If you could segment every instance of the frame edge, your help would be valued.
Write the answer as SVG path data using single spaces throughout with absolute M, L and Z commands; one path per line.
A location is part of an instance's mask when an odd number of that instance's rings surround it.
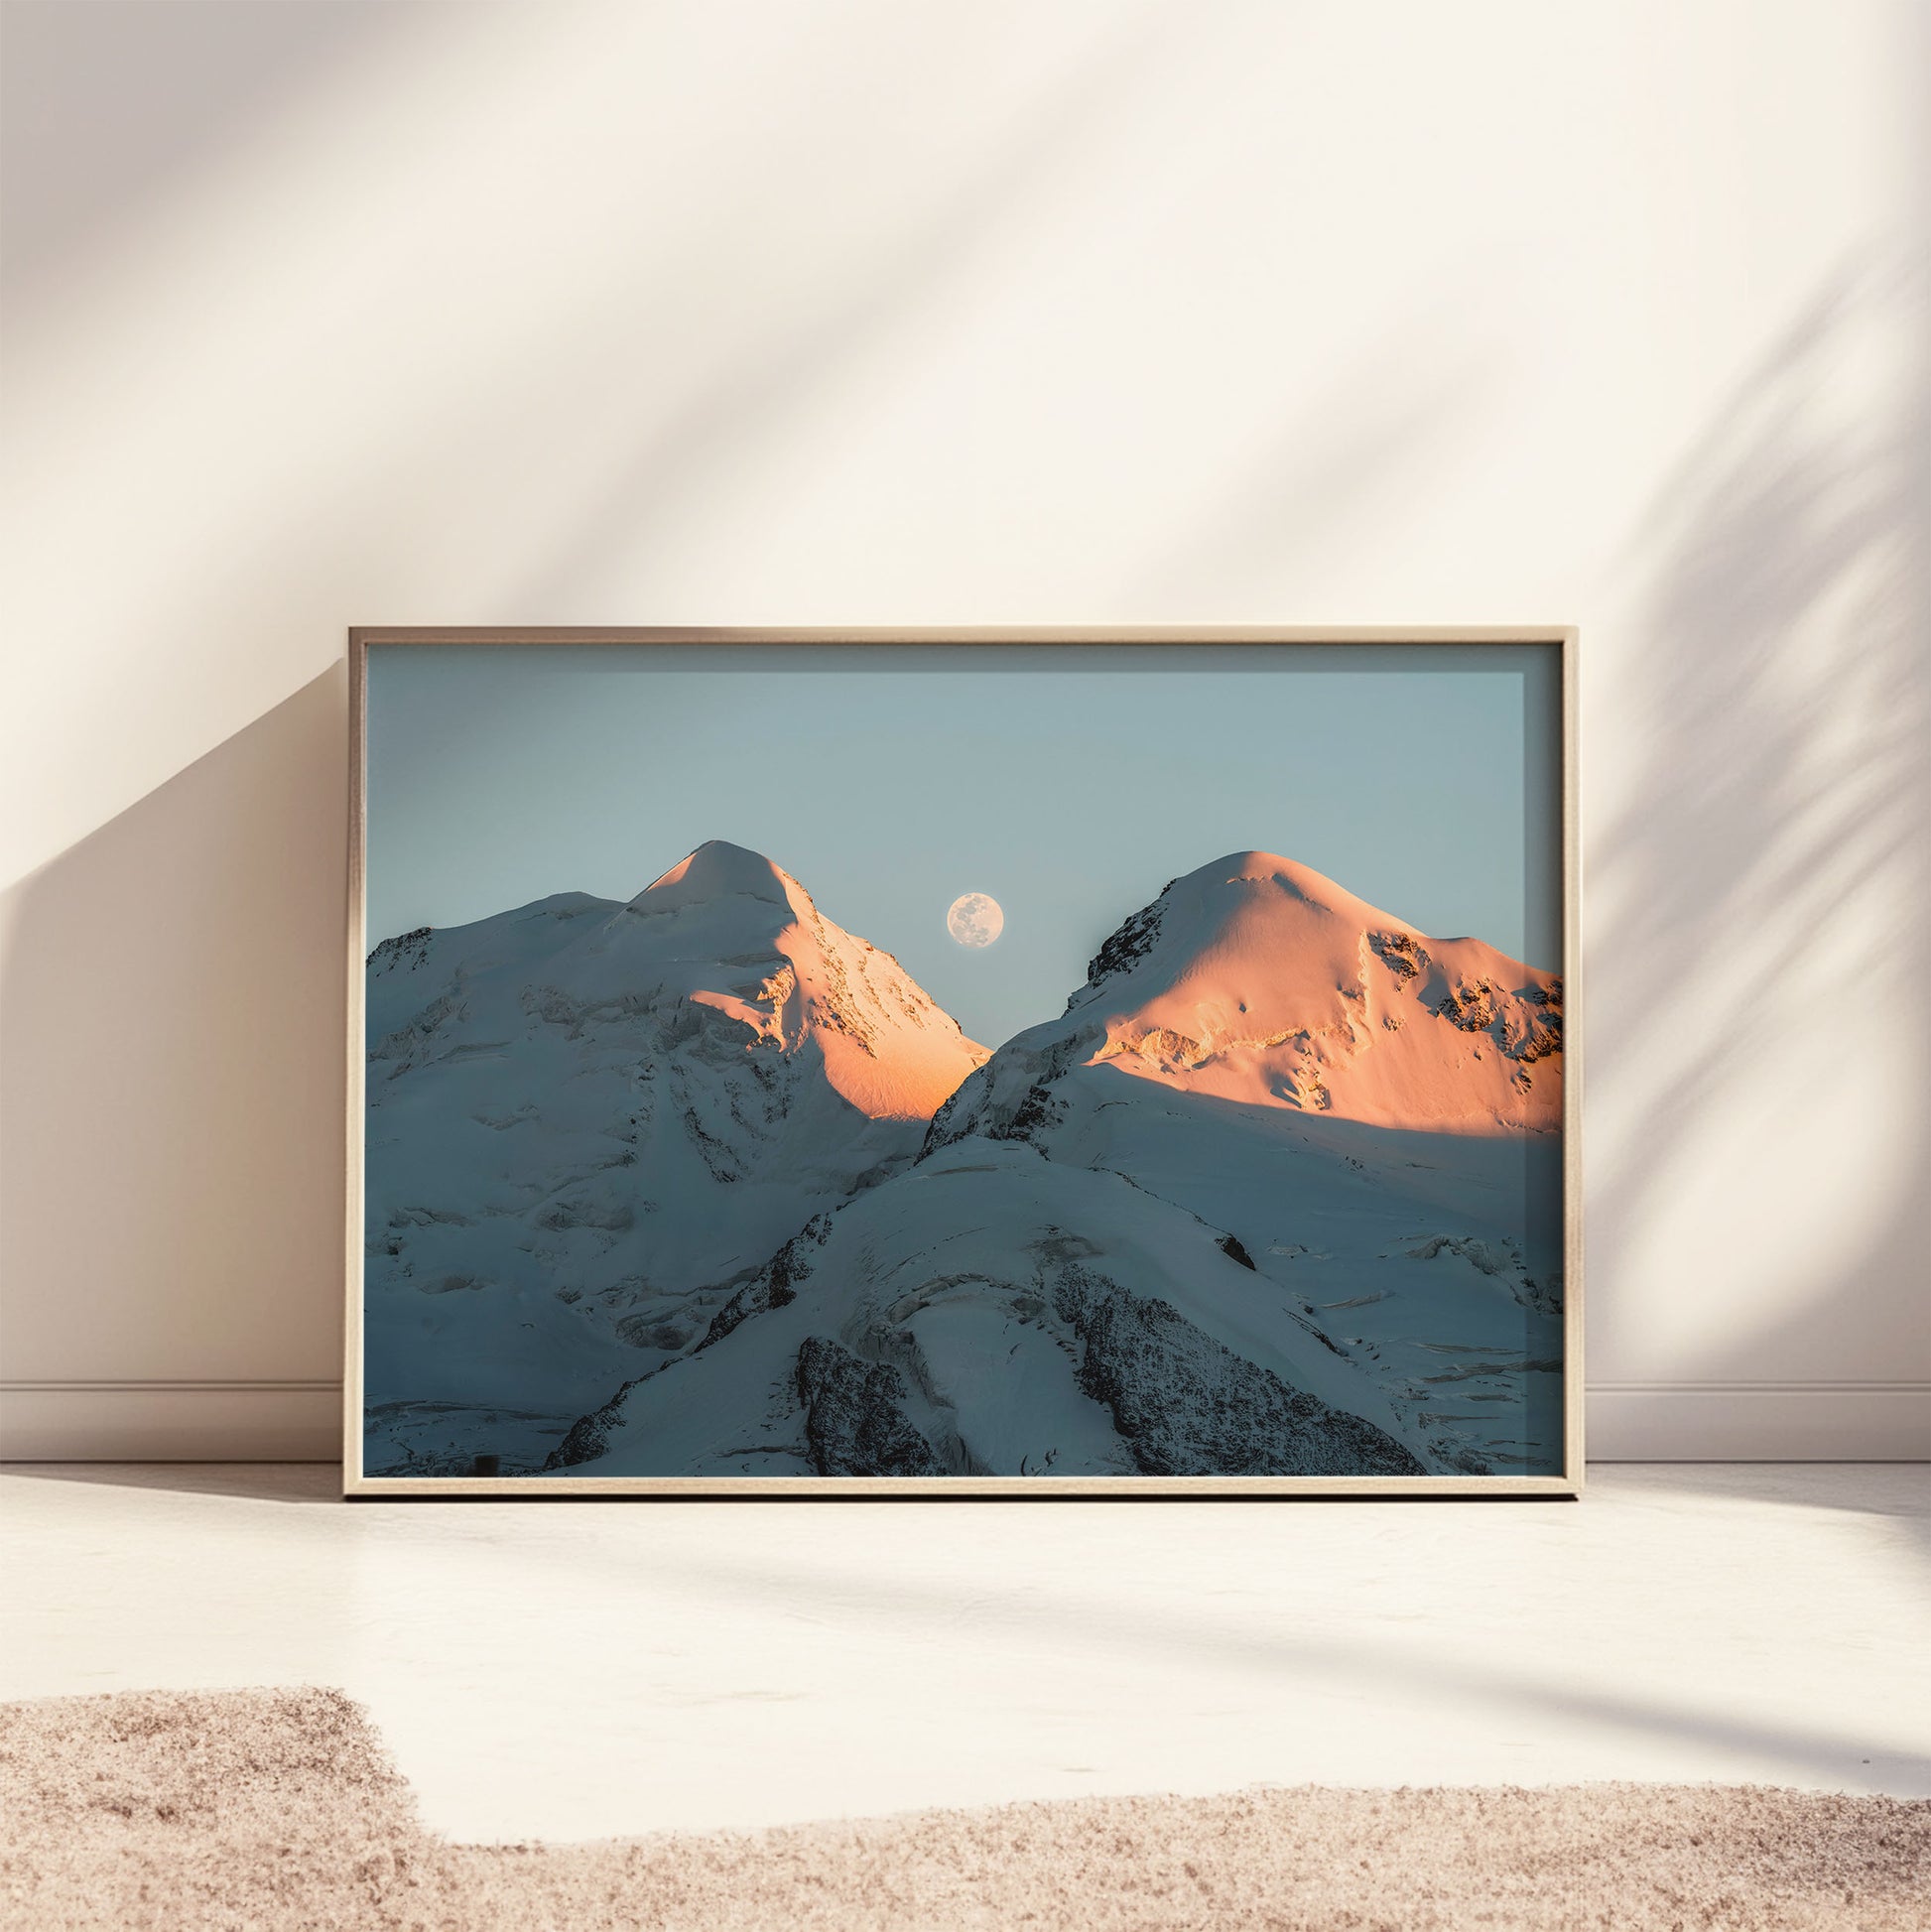
M 952 1500 L 1316 1499 L 1580 1499 L 1586 1480 L 1582 1120 L 1583 999 L 1579 626 L 1002 625 L 955 627 L 564 626 L 350 626 L 347 633 L 350 702 L 345 1073 L 344 1328 L 342 1489 L 343 1499 L 794 1499 L 804 1497 L 947 1498 Z M 1209 1477 L 1060 1478 L 374 1478 L 363 1470 L 363 1329 L 362 1230 L 364 1186 L 366 758 L 368 650 L 385 644 L 682 644 L 1146 643 L 1553 645 L 1559 652 L 1562 963 L 1565 995 L 1563 1148 L 1564 1334 L 1562 1469 L 1560 1475 L 1487 1478 Z
M 343 1269 L 347 1292 L 344 1326 L 342 1476 L 344 1497 L 363 1492 L 363 1338 L 365 1291 L 362 1263 L 365 1138 L 366 993 L 365 944 L 367 631 L 352 628 L 348 634 L 349 706 L 345 1025 L 345 1157 Z

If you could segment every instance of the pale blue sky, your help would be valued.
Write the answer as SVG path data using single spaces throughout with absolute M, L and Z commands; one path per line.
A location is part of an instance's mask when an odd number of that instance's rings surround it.
M 468 922 L 568 889 L 627 900 L 707 837 L 760 849 L 799 878 L 828 916 L 896 956 L 972 1036 L 991 1046 L 1060 1010 L 1103 937 L 1174 877 L 1234 849 L 1271 849 L 1311 865 L 1377 906 L 1437 937 L 1474 935 L 1542 967 L 1559 965 L 1557 658 L 1554 646 L 610 647 L 372 646 L 368 690 L 368 938 Z M 945 931 L 946 908 L 965 891 L 989 892 L 1005 910 L 1004 936 L 981 952 L 960 948 Z

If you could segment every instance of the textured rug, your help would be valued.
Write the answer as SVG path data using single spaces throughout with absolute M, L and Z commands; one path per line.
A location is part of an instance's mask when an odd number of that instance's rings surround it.
M 1035 1932 L 1169 1928 L 1615 1928 L 1808 1929 L 1919 1932 L 1931 1919 L 1931 1803 L 1749 1787 L 1604 1785 L 1550 1789 L 1267 1789 L 1206 1799 L 1147 1797 L 1031 1804 L 746 1833 L 668 1835 L 584 1845 L 472 1846 L 445 1842 L 419 1826 L 410 1793 L 361 1711 L 339 1692 L 291 1690 L 61 1699 L 0 1707 L 0 1923 L 10 1928 L 423 1928 L 423 1932 L 615 1928 L 1030 1928 Z

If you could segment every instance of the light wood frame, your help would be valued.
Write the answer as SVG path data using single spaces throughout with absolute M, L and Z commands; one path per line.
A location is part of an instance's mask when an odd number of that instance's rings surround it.
M 888 628 L 628 627 L 373 627 L 349 631 L 350 714 L 346 1014 L 345 1363 L 343 1380 L 344 1495 L 349 1498 L 523 1499 L 771 1498 L 1147 1499 L 1579 1497 L 1584 1483 L 1584 1282 L 1582 1123 L 1583 1002 L 1577 634 L 1575 626 L 1412 627 L 1123 626 Z M 948 645 L 1535 645 L 1559 647 L 1562 944 L 1564 1030 L 1562 1186 L 1565 1257 L 1562 1473 L 1548 1476 L 828 1477 L 747 1478 L 370 1477 L 363 1474 L 363 1207 L 366 1045 L 365 1024 L 366 682 L 368 650 L 387 644 L 889 646 Z

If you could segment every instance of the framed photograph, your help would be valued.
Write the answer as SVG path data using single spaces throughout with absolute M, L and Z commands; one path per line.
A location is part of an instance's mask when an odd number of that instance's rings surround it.
M 1575 641 L 1569 631 L 357 631 L 353 632 L 345 1485 L 349 1495 L 1574 1495 L 1582 1476 Z

